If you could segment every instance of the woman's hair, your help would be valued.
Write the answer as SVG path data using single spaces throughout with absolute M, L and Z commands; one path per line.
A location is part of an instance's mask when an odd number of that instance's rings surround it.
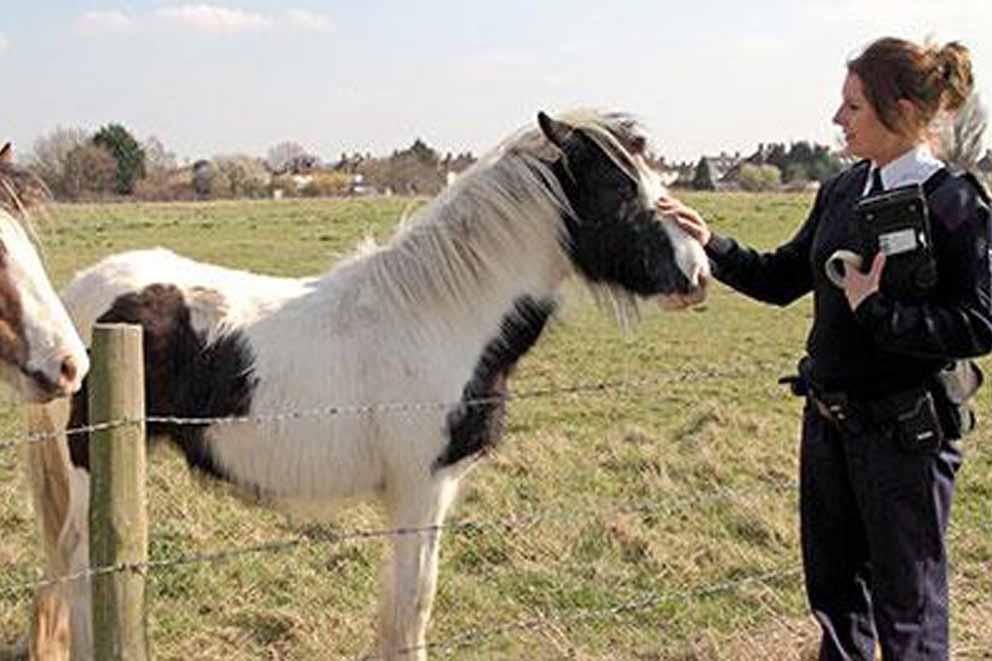
M 924 132 L 941 111 L 956 111 L 966 102 L 974 87 L 970 51 L 959 42 L 951 42 L 941 47 L 934 44 L 922 45 L 900 39 L 887 37 L 874 41 L 859 55 L 848 62 L 848 71 L 857 75 L 862 82 L 864 93 L 884 126 L 895 133 L 914 136 Z M 916 109 L 915 117 L 911 117 L 900 111 L 898 100 L 908 100 Z

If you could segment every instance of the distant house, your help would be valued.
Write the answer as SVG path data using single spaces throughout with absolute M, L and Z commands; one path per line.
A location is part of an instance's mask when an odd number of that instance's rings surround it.
M 348 190 L 348 195 L 361 196 L 373 195 L 377 193 L 377 191 L 375 187 L 367 183 L 363 174 L 359 173 L 352 174 L 352 178 Z
M 677 175 L 675 181 L 670 185 L 674 186 L 685 187 L 690 187 L 693 181 L 695 172 L 695 165 L 691 162 L 683 162 L 670 167 Z
M 732 182 L 739 171 L 742 160 L 739 153 L 732 155 L 722 152 L 718 155 L 705 157 L 709 164 L 714 181 L 718 184 Z
M 733 178 L 738 170 L 741 160 L 739 153 L 732 156 L 722 151 L 720 154 L 715 156 L 705 155 L 701 157 L 694 168 L 689 185 L 696 189 L 707 190 L 715 190 L 734 186 L 736 182 Z
M 759 144 L 755 152 L 745 158 L 741 158 L 739 153 L 735 153 L 732 159 L 728 159 L 725 163 L 730 163 L 722 175 L 716 178 L 718 188 L 732 188 L 738 185 L 741 168 L 746 164 L 758 166 L 765 165 L 767 162 L 768 150 L 764 144 Z

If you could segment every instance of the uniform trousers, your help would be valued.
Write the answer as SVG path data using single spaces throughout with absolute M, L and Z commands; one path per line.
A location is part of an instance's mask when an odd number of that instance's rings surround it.
M 962 462 L 957 440 L 945 439 L 937 450 L 909 452 L 899 447 L 894 426 L 877 426 L 850 419 L 844 425 L 826 418 L 811 401 L 805 406 L 800 455 L 801 536 L 806 588 L 812 612 L 822 630 L 820 661 L 849 660 L 872 661 L 877 642 L 886 661 L 935 661 L 948 659 L 948 578 L 946 536 L 956 473 Z

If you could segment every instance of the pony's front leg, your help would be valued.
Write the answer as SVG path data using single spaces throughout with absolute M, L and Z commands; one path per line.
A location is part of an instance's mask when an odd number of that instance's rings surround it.
M 437 582 L 437 566 L 442 525 L 447 511 L 457 491 L 457 480 L 433 479 L 417 485 L 402 493 L 390 492 L 387 503 L 391 527 L 398 531 L 392 542 L 392 556 L 386 578 L 385 591 L 380 618 L 379 649 L 381 659 L 427 660 L 426 633 Z
M 69 516 L 65 527 L 59 540 L 58 550 L 68 564 L 68 575 L 79 577 L 68 580 L 65 585 L 65 592 L 68 596 L 71 642 L 71 661 L 87 661 L 94 658 L 92 623 L 92 579 L 86 574 L 90 567 L 89 542 L 89 515 L 90 477 L 88 472 L 82 469 L 73 469 L 71 477 L 71 490 Z

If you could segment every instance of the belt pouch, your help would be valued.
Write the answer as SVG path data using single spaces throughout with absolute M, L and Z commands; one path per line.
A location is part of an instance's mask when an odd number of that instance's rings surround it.
M 932 452 L 938 449 L 943 441 L 944 435 L 937 412 L 933 396 L 929 391 L 919 388 L 896 394 L 880 400 L 873 405 L 875 416 L 880 424 L 892 427 L 895 440 L 901 449 L 910 453 Z

